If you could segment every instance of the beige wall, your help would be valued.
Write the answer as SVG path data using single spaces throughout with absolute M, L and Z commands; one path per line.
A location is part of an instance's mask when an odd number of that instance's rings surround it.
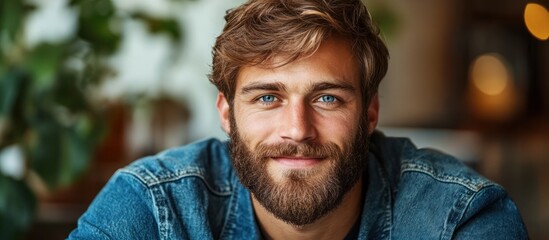
M 457 90 L 453 89 L 459 76 L 455 74 L 457 62 L 454 50 L 454 39 L 457 27 L 456 18 L 459 14 L 457 0 L 420 0 L 411 2 L 403 0 L 384 1 L 397 17 L 397 25 L 395 31 L 387 39 L 391 57 L 389 71 L 380 88 L 381 106 L 380 125 L 399 126 L 423 126 L 443 122 L 455 109 L 457 102 L 452 97 Z

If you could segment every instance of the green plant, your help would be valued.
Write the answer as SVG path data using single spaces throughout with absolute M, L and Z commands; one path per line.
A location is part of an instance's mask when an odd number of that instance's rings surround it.
M 362 0 L 368 7 L 370 13 L 374 23 L 380 28 L 383 37 L 388 38 L 392 37 L 397 31 L 399 26 L 399 19 L 397 14 L 394 9 L 389 6 L 390 4 L 385 1 L 379 0 Z
M 119 29 L 113 27 L 121 24 L 124 19 L 117 11 L 111 0 L 71 0 L 69 6 L 78 12 L 77 28 L 74 36 L 57 43 L 42 43 L 36 46 L 28 46 L 24 40 L 24 21 L 37 7 L 20 0 L 0 0 L 0 152 L 11 146 L 16 146 L 23 152 L 24 170 L 20 177 L 9 176 L 0 171 L 0 239 L 15 239 L 28 228 L 32 222 L 36 206 L 36 198 L 28 183 L 29 176 L 35 174 L 42 180 L 51 191 L 71 184 L 83 174 L 89 165 L 92 154 L 106 129 L 103 110 L 91 101 L 89 89 L 114 71 L 107 63 L 106 59 L 116 53 L 123 37 Z M 153 17 L 141 12 L 123 15 L 127 18 L 137 19 L 145 23 L 151 34 L 168 34 L 177 44 L 181 38 L 180 24 L 173 19 Z

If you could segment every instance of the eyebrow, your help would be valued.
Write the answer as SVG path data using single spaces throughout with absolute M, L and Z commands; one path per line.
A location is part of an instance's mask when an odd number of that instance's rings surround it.
M 252 83 L 248 85 L 243 87 L 240 91 L 241 94 L 246 94 L 251 92 L 260 90 L 261 91 L 284 91 L 286 88 L 284 84 L 279 82 L 273 83 Z M 321 82 L 313 84 L 310 88 L 314 92 L 321 91 L 333 89 L 339 89 L 343 90 L 347 92 L 354 92 L 355 88 L 350 84 L 344 83 L 339 83 Z
M 266 91 L 283 91 L 286 89 L 284 85 L 284 84 L 277 82 L 273 83 L 252 83 L 242 88 L 240 92 L 242 94 L 246 94 L 250 92 L 259 90 Z
M 320 91 L 334 89 L 339 89 L 343 90 L 347 92 L 354 92 L 355 88 L 350 84 L 344 83 L 337 83 L 323 82 L 319 82 L 321 83 L 316 83 L 311 87 L 312 91 Z

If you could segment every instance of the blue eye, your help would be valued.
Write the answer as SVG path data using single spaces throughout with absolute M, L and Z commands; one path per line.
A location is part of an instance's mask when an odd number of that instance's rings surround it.
M 319 101 L 323 102 L 332 103 L 336 101 L 336 98 L 334 96 L 328 95 L 324 95 L 320 97 L 319 100 Z
M 262 96 L 258 99 L 263 102 L 270 103 L 276 101 L 276 97 L 272 95 L 264 95 L 266 96 Z

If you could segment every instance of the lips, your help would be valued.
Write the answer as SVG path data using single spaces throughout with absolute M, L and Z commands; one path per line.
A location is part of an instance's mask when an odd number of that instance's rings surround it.
M 293 156 L 282 156 L 278 157 L 272 157 L 272 159 L 282 165 L 293 168 L 304 168 L 311 167 L 321 162 L 323 158 L 317 157 L 313 157 Z

